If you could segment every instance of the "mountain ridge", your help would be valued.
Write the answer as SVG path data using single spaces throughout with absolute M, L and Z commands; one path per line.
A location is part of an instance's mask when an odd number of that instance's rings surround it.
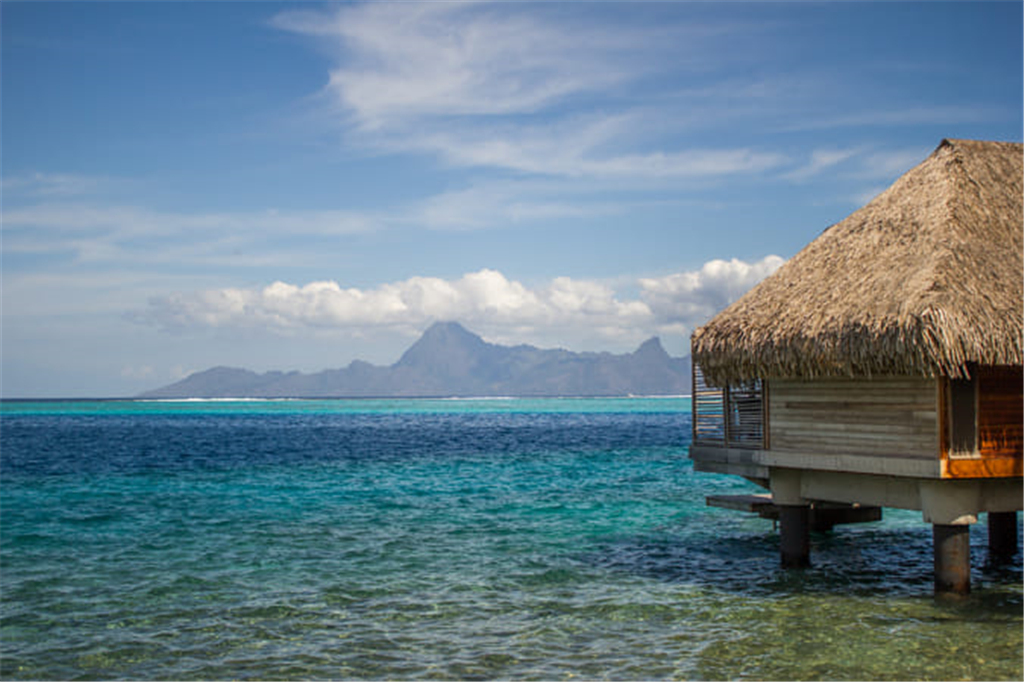
M 541 349 L 528 345 L 504 346 L 488 342 L 456 322 L 436 322 L 390 366 L 379 366 L 355 359 L 347 367 L 311 373 L 272 371 L 260 374 L 247 369 L 219 366 L 191 374 L 183 380 L 140 394 L 141 398 L 270 398 L 469 397 L 515 396 L 519 397 L 665 395 L 678 395 L 690 393 L 690 359 L 669 357 L 657 336 L 647 340 L 634 353 L 576 352 L 560 349 Z

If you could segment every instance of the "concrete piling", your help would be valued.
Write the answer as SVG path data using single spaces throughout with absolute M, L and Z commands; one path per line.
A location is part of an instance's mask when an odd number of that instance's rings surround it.
M 936 595 L 967 595 L 970 591 L 970 525 L 956 525 L 933 524 L 934 556 L 934 590 Z

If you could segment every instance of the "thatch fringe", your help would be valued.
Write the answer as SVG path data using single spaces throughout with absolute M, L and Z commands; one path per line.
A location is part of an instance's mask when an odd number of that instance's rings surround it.
M 945 139 L 932 155 L 864 207 L 826 231 L 772 275 L 692 335 L 692 354 L 710 382 L 720 385 L 758 378 L 895 375 L 962 377 L 970 364 L 1022 365 L 1024 354 L 1024 145 Z

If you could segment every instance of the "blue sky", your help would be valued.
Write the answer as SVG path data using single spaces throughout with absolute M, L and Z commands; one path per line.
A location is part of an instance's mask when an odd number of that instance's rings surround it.
M 4 2 L 2 6 L 2 392 L 5 397 L 131 395 L 214 365 L 306 371 L 342 367 L 357 358 L 388 365 L 433 321 L 456 319 L 493 342 L 625 352 L 657 334 L 672 355 L 685 355 L 691 330 L 927 156 L 944 137 L 1022 140 L 1022 3 L 396 2 L 356 3 Z

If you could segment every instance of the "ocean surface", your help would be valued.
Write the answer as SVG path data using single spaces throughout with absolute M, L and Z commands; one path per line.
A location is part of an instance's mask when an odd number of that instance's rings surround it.
M 1009 566 L 988 566 L 984 522 L 972 528 L 973 594 L 965 600 L 933 599 L 931 531 L 917 512 L 886 510 L 884 520 L 812 536 L 812 569 L 788 573 L 778 568 L 778 536 L 769 520 L 704 506 L 705 495 L 757 491 L 740 478 L 696 473 L 687 457 L 690 426 L 689 399 L 652 399 L 3 402 L 0 424 L 0 676 L 4 679 L 744 679 L 1023 679 L 1021 554 Z

